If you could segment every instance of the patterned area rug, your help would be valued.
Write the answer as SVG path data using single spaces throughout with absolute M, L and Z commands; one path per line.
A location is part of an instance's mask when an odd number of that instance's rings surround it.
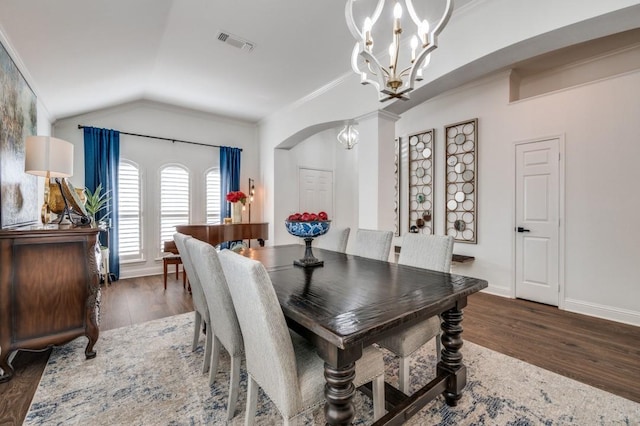
M 53 351 L 25 421 L 26 425 L 57 424 L 131 425 L 203 425 L 225 424 L 230 360 L 226 353 L 221 356 L 219 369 L 214 386 L 208 387 L 208 375 L 201 374 L 203 351 L 201 346 L 195 353 L 190 348 L 194 315 L 190 313 L 104 332 L 97 343 L 98 357 L 85 361 L 84 350 L 86 339 L 80 338 L 69 344 Z M 468 371 L 468 383 L 458 407 L 448 407 L 440 396 L 428 405 L 407 424 L 415 425 L 640 425 L 640 404 L 625 399 L 528 364 L 466 341 L 463 352 Z M 412 385 L 415 390 L 434 377 L 435 345 L 427 344 L 412 360 Z M 277 425 L 283 422 L 272 402 L 262 392 L 259 397 L 256 425 Z M 356 396 L 357 424 L 370 424 L 372 420 L 372 405 L 370 400 L 358 392 Z M 246 374 L 243 374 L 237 412 L 231 424 L 242 425 L 246 395 Z M 387 381 L 395 385 L 397 381 L 397 360 L 387 353 Z M 321 407 L 302 418 L 300 424 L 324 424 Z

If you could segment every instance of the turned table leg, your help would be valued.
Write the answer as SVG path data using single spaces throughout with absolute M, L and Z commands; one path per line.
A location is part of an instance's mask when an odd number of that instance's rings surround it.
M 441 325 L 443 333 L 442 338 L 443 350 L 442 348 L 441 362 L 437 365 L 438 374 L 443 373 L 447 373 L 450 377 L 447 383 L 447 388 L 443 394 L 446 402 L 450 406 L 456 406 L 462 395 L 462 391 L 466 383 L 466 368 L 462 361 L 463 357 L 460 350 L 463 345 L 463 341 L 461 337 L 462 329 L 461 323 L 463 318 L 463 311 L 457 308 L 453 308 L 444 312 L 441 316 L 443 321 Z
M 325 390 L 325 395 L 326 401 L 324 409 L 326 423 L 330 425 L 350 425 L 354 419 L 355 413 L 355 408 L 352 400 L 355 393 L 355 387 L 353 383 L 355 376 L 355 363 L 351 363 L 343 367 L 336 368 L 326 363 L 324 364 L 326 381 Z

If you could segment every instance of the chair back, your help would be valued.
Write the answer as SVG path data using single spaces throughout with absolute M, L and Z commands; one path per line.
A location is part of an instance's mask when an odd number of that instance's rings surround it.
M 194 237 L 180 233 L 174 233 L 173 238 L 182 261 L 183 267 L 188 277 L 191 288 L 193 302 L 197 311 L 206 318 L 209 319 L 209 312 L 202 286 L 194 267 L 192 259 L 187 250 L 186 245 L 186 241 Z
M 444 236 L 417 234 L 410 233 L 404 235 L 399 257 L 398 264 L 411 266 L 443 272 L 450 272 L 454 241 L 452 236 Z
M 222 267 L 215 248 L 207 243 L 193 238 L 186 241 L 186 247 L 191 257 L 202 286 L 208 307 L 213 333 L 231 356 L 239 355 L 243 349 L 243 339 L 234 307 Z
M 290 334 L 276 294 L 267 272 L 261 263 L 224 249 L 219 256 L 229 287 L 244 339 L 247 372 L 270 398 L 282 414 L 286 416 L 299 411 L 302 403 L 298 381 L 296 359 Z
M 391 231 L 372 230 L 362 229 L 358 229 L 356 235 L 354 250 L 353 254 L 363 257 L 379 260 L 388 261 L 393 235 Z
M 344 253 L 346 252 L 347 245 L 350 232 L 350 227 L 344 228 L 330 228 L 328 232 L 324 235 L 315 239 L 317 248 L 324 249 Z

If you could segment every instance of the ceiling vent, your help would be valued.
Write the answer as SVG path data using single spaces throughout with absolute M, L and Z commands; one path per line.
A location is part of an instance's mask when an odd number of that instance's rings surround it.
M 217 39 L 222 42 L 229 45 L 247 52 L 251 52 L 254 48 L 255 44 L 249 41 L 225 31 L 220 31 L 217 35 Z

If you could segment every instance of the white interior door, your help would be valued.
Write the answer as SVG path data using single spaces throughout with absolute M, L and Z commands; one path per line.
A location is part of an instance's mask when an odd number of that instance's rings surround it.
M 333 218 L 333 171 L 299 168 L 299 212 L 317 213 L 324 210 L 328 215 L 330 219 Z
M 560 165 L 558 138 L 520 144 L 516 145 L 516 207 L 516 230 L 515 257 L 516 297 L 557 306 L 559 299 L 559 252 L 560 184 L 559 173 Z

